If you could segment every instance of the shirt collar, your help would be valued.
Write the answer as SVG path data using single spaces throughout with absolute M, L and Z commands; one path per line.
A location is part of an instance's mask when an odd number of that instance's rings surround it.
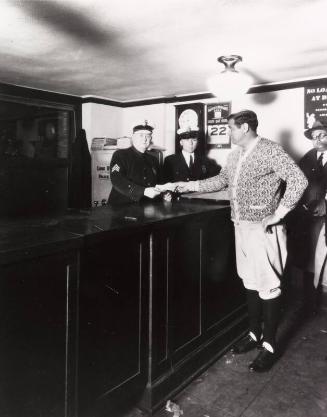
M 244 158 L 246 158 L 254 148 L 257 144 L 261 138 L 260 136 L 257 136 L 251 143 L 244 153 L 241 153 L 241 157 Z
M 187 164 L 188 166 L 190 161 L 190 157 L 192 154 L 193 160 L 194 162 L 194 152 L 192 153 L 187 152 L 183 150 L 182 149 L 182 153 Z

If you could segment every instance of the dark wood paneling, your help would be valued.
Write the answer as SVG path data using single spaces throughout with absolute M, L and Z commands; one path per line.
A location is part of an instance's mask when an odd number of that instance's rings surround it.
M 41 415 L 52 417 L 74 416 L 75 412 L 74 407 L 76 350 L 74 346 L 76 339 L 76 318 L 76 278 L 77 257 L 66 255 L 46 257 L 0 267 L 0 298 L 0 413 L 1 417 L 37 417 Z
M 158 366 L 168 358 L 168 334 L 169 330 L 168 321 L 168 256 L 170 240 L 169 239 L 169 232 L 166 230 L 157 230 L 152 239 L 153 244 L 152 257 L 152 276 L 150 278 L 152 281 L 152 288 L 151 309 L 153 326 L 152 331 L 152 343 L 157 347 L 153 351 L 153 361 Z M 152 280 L 154 276 L 156 278 Z
M 149 379 L 140 406 L 148 411 L 154 411 L 168 399 L 172 397 L 223 353 L 247 327 L 246 312 L 244 301 L 244 290 L 241 282 L 236 273 L 235 263 L 234 232 L 228 209 L 220 212 L 201 214 L 178 219 L 164 227 L 156 227 L 152 234 L 152 274 L 150 278 L 150 287 L 152 304 L 149 339 Z
M 186 351 L 190 349 L 189 344 L 201 335 L 201 317 L 200 315 L 201 307 L 201 237 L 200 226 L 197 220 L 193 220 L 175 227 L 171 232 L 169 250 L 169 323 L 174 325 L 169 327 L 171 328 L 169 346 L 171 353 L 179 351 L 176 360 Z M 184 347 L 183 351 L 180 350 Z
M 203 274 L 203 326 L 204 332 L 214 333 L 226 325 L 226 321 L 234 319 L 233 314 L 242 303 L 244 292 L 242 283 L 237 275 L 235 261 L 234 232 L 232 222 L 217 216 L 208 216 L 206 220 L 203 224 L 202 246 L 203 254 L 202 274 Z
M 81 103 L 82 99 L 81 97 L 67 94 L 64 94 L 26 87 L 18 86 L 10 84 L 0 83 L 0 95 L 6 95 L 15 96 L 19 98 L 26 98 L 42 100 L 49 102 L 53 102 L 65 104 L 72 104 L 77 105 Z
M 83 269 L 80 285 L 80 335 L 79 358 L 79 405 L 80 415 L 89 416 L 91 411 L 97 415 L 108 412 L 101 403 L 97 408 L 97 402 L 107 402 L 111 399 L 115 400 L 116 392 L 123 383 L 127 386 L 132 380 L 135 387 L 146 383 L 145 370 L 145 327 L 144 322 L 145 318 L 141 307 L 145 305 L 144 294 L 144 274 L 147 269 L 144 256 L 148 257 L 141 234 L 135 234 L 121 235 L 86 250 L 84 256 Z M 126 401 L 131 392 L 125 391 Z
M 245 329 L 247 325 L 243 302 L 243 290 L 235 274 L 233 232 L 229 208 L 205 203 L 177 202 L 167 206 L 162 204 L 134 205 L 117 210 L 107 207 L 97 209 L 89 213 L 74 213 L 54 219 L 33 219 L 2 223 L 0 259 L 1 267 L 0 317 L 3 325 L 0 329 L 1 350 L 0 365 L 0 415 L 6 417 L 40 416 L 55 417 L 74 417 L 76 409 L 76 391 L 78 391 L 78 417 L 121 417 L 124 405 L 137 404 L 151 412 L 177 393 L 193 378 L 216 360 Z M 79 350 L 76 349 L 77 329 L 77 296 L 79 300 Z M 76 278 L 80 272 L 80 287 Z M 78 373 L 75 358 L 79 358 Z M 77 374 L 78 385 L 74 385 Z

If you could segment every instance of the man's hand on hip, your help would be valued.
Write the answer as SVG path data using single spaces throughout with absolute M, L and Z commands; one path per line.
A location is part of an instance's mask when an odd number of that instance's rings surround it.
M 265 232 L 268 233 L 272 233 L 272 226 L 279 224 L 281 220 L 281 218 L 275 214 L 273 214 L 266 217 L 262 220 L 262 224 Z

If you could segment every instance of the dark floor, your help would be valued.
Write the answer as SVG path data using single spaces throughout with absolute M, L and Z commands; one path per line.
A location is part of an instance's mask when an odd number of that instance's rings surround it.
M 269 372 L 262 374 L 252 373 L 246 368 L 257 353 L 253 351 L 243 355 L 235 356 L 229 353 L 222 357 L 177 396 L 171 400 L 179 406 L 183 412 L 182 417 L 327 417 L 327 292 L 323 292 L 319 314 L 305 318 L 302 314 L 302 305 L 300 297 L 296 294 L 292 296 L 292 300 L 284 311 L 278 335 L 279 342 L 283 348 L 283 353 L 280 359 Z M 153 417 L 176 417 L 181 414 L 166 411 L 163 407 Z M 147 415 L 139 410 L 135 409 L 121 417 L 142 417 Z

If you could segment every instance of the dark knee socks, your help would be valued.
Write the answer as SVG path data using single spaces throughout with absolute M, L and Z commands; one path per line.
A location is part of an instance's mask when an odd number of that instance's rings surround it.
M 249 318 L 249 329 L 256 337 L 259 342 L 262 333 L 262 329 L 261 325 L 263 320 L 263 340 L 271 345 L 274 350 L 275 348 L 275 338 L 280 316 L 281 300 L 280 296 L 273 299 L 264 300 L 260 298 L 258 292 L 254 290 L 246 290 L 247 302 Z
M 255 335 L 258 341 L 259 341 L 262 333 L 262 329 L 261 325 L 262 319 L 262 301 L 259 296 L 258 292 L 254 290 L 246 290 L 247 303 L 249 318 L 249 328 L 251 332 Z
M 275 350 L 275 339 L 277 328 L 279 322 L 280 316 L 280 302 L 281 296 L 273 299 L 262 300 L 263 312 L 263 341 L 269 343 Z

